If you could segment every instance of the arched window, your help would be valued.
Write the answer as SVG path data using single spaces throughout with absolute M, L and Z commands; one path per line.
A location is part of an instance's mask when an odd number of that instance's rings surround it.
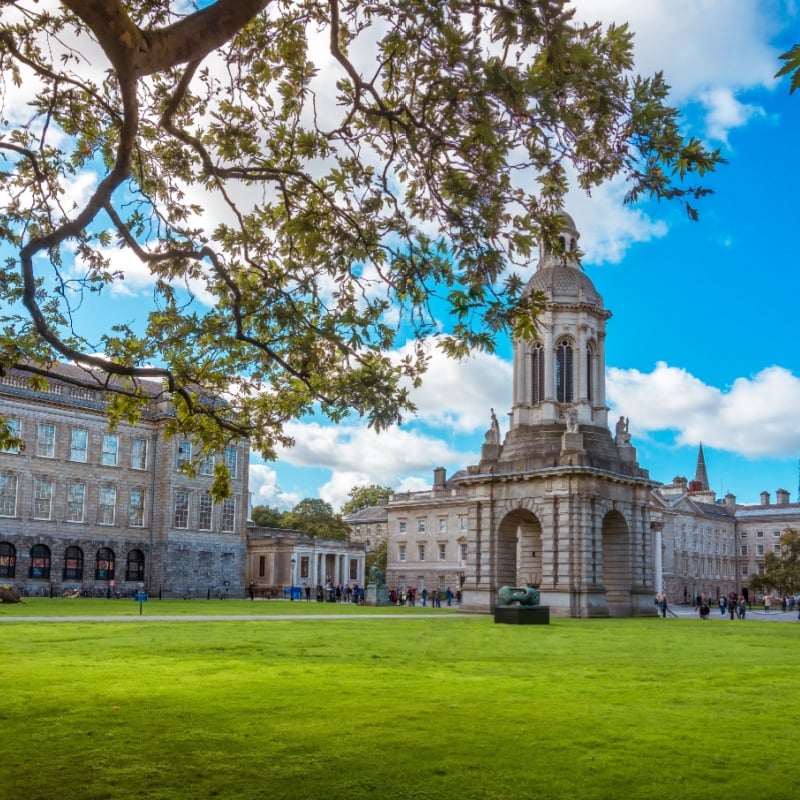
M 31 547 L 30 556 L 29 579 L 42 579 L 47 580 L 50 578 L 51 558 L 51 554 L 50 550 L 46 545 L 38 544 Z
M 14 578 L 16 565 L 16 550 L 14 546 L 6 541 L 0 544 L 0 578 Z
M 126 581 L 132 581 L 143 582 L 145 570 L 145 558 L 143 553 L 139 549 L 135 549 L 128 552 L 126 564 Z
M 64 559 L 63 580 L 83 580 L 84 556 L 83 551 L 79 547 L 71 546 L 66 549 Z
M 536 343 L 533 348 L 532 353 L 532 404 L 539 404 L 543 402 L 545 394 L 544 390 L 545 382 L 545 366 L 544 349 L 541 343 Z
M 591 344 L 587 344 L 586 351 L 586 375 L 587 397 L 588 401 L 592 401 L 594 397 L 594 384 L 593 386 L 594 374 L 593 362 L 594 356 L 593 349 Z
M 115 558 L 113 551 L 108 548 L 101 548 L 97 553 L 96 557 L 95 576 L 95 580 L 102 581 L 111 580 L 114 578 Z
M 559 403 L 573 403 L 573 351 L 571 343 L 566 339 L 559 342 L 556 351 L 556 398 Z

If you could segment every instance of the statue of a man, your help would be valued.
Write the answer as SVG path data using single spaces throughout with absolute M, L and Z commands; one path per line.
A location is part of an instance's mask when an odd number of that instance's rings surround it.
M 500 444 L 500 432 L 499 423 L 493 408 L 491 410 L 491 424 L 485 435 L 485 444 Z
M 567 423 L 567 433 L 578 433 L 578 412 L 576 406 L 572 406 L 566 411 Z
M 628 445 L 630 442 L 629 423 L 629 419 L 621 415 L 616 425 L 616 430 L 615 443 L 618 445 Z

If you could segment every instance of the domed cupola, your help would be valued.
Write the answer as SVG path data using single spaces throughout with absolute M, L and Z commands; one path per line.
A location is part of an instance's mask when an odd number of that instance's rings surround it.
M 568 214 L 563 214 L 563 227 L 559 234 L 560 246 L 557 252 L 540 244 L 540 259 L 536 271 L 528 282 L 525 292 L 542 292 L 546 301 L 537 321 L 537 335 L 531 339 L 514 340 L 514 393 L 508 444 L 504 457 L 517 449 L 512 442 L 522 443 L 534 435 L 534 427 L 543 432 L 546 427 L 553 437 L 560 436 L 568 424 L 573 428 L 589 426 L 608 429 L 604 370 L 605 322 L 612 315 L 604 309 L 602 298 L 581 266 L 578 255 L 579 234 L 574 221 Z

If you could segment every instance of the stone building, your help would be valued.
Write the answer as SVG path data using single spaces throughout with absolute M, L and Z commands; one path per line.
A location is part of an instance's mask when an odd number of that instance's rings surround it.
M 688 603 L 701 594 L 712 600 L 734 591 L 753 601 L 760 599 L 749 587 L 751 576 L 764 573 L 764 557 L 771 552 L 780 553 L 780 537 L 789 529 L 800 529 L 800 503 L 791 503 L 788 490 L 780 489 L 776 491 L 776 503 L 772 504 L 769 492 L 761 492 L 761 503 L 756 505 L 739 504 L 731 493 L 719 500 L 709 486 L 702 444 L 699 450 L 696 476 L 691 482 L 683 477 L 675 477 L 672 483 L 660 486 L 653 493 L 652 519 L 661 560 L 656 573 L 661 575 L 661 584 L 672 602 Z
M 378 544 L 386 542 L 387 534 L 388 515 L 385 504 L 365 508 L 344 519 L 350 527 L 349 537 L 351 542 L 357 542 L 363 544 L 368 552 L 372 551 Z
M 559 254 L 541 247 L 538 266 L 525 291 L 543 293 L 546 303 L 537 325 L 540 337 L 514 340 L 513 381 L 509 429 L 503 440 L 494 410 L 479 462 L 447 480 L 443 470 L 437 472 L 432 491 L 393 496 L 388 505 L 389 549 L 386 582 L 415 584 L 432 576 L 461 583 L 464 610 L 490 612 L 502 585 L 536 585 L 553 615 L 586 617 L 654 614 L 655 573 L 650 511 L 652 489 L 657 485 L 638 464 L 624 418 L 616 423 L 614 437 L 609 429 L 605 390 L 605 325 L 610 314 L 577 260 L 578 233 L 571 218 L 565 214 Z
M 247 442 L 231 443 L 223 452 L 202 459 L 191 441 L 165 437 L 166 425 L 173 415 L 172 405 L 163 400 L 159 384 L 150 384 L 153 400 L 136 425 L 124 423 L 109 431 L 103 395 L 69 383 L 69 378 L 86 378 L 85 370 L 60 364 L 45 387 L 34 388 L 25 375 L 13 371 L 0 378 L 0 412 L 25 446 L 0 453 L 0 583 L 9 583 L 30 594 L 47 594 L 75 588 L 92 595 L 134 591 L 142 584 L 153 595 L 195 597 L 243 594 L 244 590 L 249 447 Z M 223 459 L 232 472 L 232 495 L 216 504 L 209 495 L 215 462 Z M 194 461 L 198 474 L 192 479 L 178 468 L 186 461 Z
M 281 529 L 250 526 L 247 533 L 247 550 L 246 583 L 258 597 L 288 597 L 294 586 L 296 595 L 309 587 L 316 592 L 316 587 L 357 585 L 363 587 L 365 582 L 365 547 L 363 543 L 334 540 L 317 539 L 303 532 Z

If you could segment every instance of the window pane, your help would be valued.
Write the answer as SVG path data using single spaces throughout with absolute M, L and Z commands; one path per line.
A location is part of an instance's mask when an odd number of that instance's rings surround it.
M 188 528 L 188 513 L 189 499 L 188 492 L 178 490 L 175 494 L 174 515 L 173 523 L 175 528 Z
M 71 434 L 70 461 L 87 462 L 88 430 L 77 428 L 72 428 Z
M 212 530 L 213 508 L 213 501 L 210 494 L 206 492 L 200 495 L 199 517 L 198 526 L 200 530 L 208 531 Z
M 227 448 L 225 451 L 225 463 L 229 470 L 232 478 L 236 478 L 237 474 L 237 452 L 236 448 Z
M 103 435 L 103 441 L 101 459 L 101 464 L 108 466 L 117 466 L 117 460 L 119 440 L 117 434 L 108 433 Z
M 235 527 L 235 510 L 236 506 L 235 502 L 235 498 L 226 498 L 222 504 L 222 532 L 232 532 Z
M 183 440 L 178 443 L 177 456 L 177 466 L 179 469 L 182 465 L 187 464 L 191 461 L 192 449 L 192 445 L 190 441 L 186 440 Z
M 67 520 L 71 522 L 83 522 L 84 518 L 85 484 L 79 482 L 69 483 L 68 490 L 68 501 Z
M 132 440 L 131 459 L 131 468 L 138 470 L 145 470 L 147 466 L 147 440 L 142 438 L 135 438 Z
M 35 519 L 42 519 L 47 520 L 51 518 L 51 511 L 53 484 L 52 480 L 44 478 L 34 478 L 34 496 L 33 515 Z
M 42 457 L 51 458 L 55 458 L 55 426 L 51 424 L 39 423 L 37 427 L 37 456 Z
M 20 420 L 16 419 L 6 419 L 6 425 L 10 434 L 16 438 L 20 439 L 21 425 Z M 7 453 L 16 454 L 20 452 L 20 446 L 11 446 L 7 448 L 0 449 L 0 452 Z
M 110 485 L 102 485 L 99 491 L 98 516 L 98 524 L 107 525 L 113 525 L 115 521 L 116 493 L 116 486 Z
M 17 477 L 12 475 L 0 475 L 0 516 L 12 517 L 16 515 Z
M 142 527 L 144 524 L 144 490 L 137 488 L 132 488 L 130 491 L 129 524 L 132 527 Z

